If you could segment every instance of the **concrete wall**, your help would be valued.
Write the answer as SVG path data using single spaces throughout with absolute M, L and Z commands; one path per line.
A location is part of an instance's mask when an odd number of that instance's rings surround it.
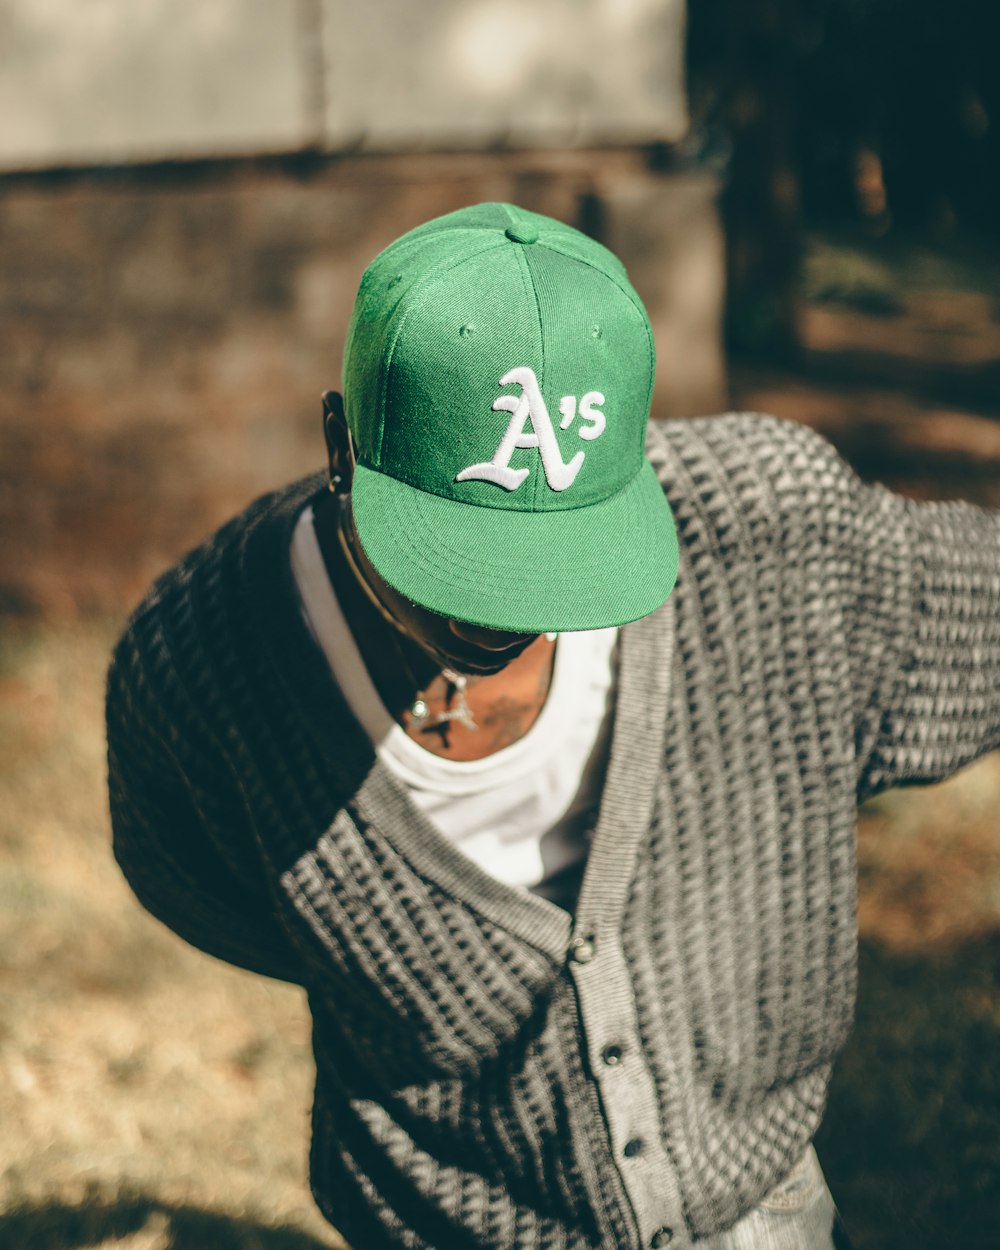
M 5 0 L 0 9 L 0 169 L 301 150 L 389 149 L 624 143 L 676 140 L 685 128 L 682 0 L 198 0 Z
M 199 0 L 186 4 L 168 0 L 6 0 L 0 10 L 0 167 L 18 168 L 216 153 L 242 153 L 299 148 L 311 134 L 305 78 L 308 62 L 306 7 L 297 0 Z
M 326 56 L 326 135 L 334 145 L 357 142 L 383 147 L 449 143 L 478 145 L 592 144 L 678 140 L 686 127 L 683 63 L 683 0 L 381 0 L 355 5 L 341 1 L 324 5 L 324 45 Z

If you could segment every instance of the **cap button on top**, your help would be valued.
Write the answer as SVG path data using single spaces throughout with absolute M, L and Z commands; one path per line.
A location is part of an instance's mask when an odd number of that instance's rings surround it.
M 505 232 L 506 238 L 514 242 L 525 244 L 532 244 L 536 242 L 538 238 L 538 231 L 534 228 L 526 224 L 508 226 Z

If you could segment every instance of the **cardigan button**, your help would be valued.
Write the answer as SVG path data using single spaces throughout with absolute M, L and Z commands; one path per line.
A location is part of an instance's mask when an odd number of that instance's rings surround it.
M 623 1148 L 624 1157 L 631 1158 L 638 1156 L 642 1151 L 644 1147 L 644 1143 L 642 1139 L 637 1137 L 626 1142 Z
M 667 1227 L 662 1227 L 654 1233 L 650 1241 L 651 1250 L 662 1250 L 669 1245 L 673 1238 L 673 1230 Z
M 596 943 L 594 939 L 586 937 L 578 937 L 571 943 L 570 956 L 574 962 L 582 964 L 589 963 L 596 955 Z
M 624 1053 L 622 1045 L 616 1044 L 609 1044 L 602 1050 L 601 1057 L 604 1063 L 608 1066 L 615 1066 L 620 1063 Z

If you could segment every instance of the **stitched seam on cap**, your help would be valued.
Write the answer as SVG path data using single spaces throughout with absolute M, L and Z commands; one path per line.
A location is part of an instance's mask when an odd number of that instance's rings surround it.
M 646 403 L 646 415 L 648 419 L 655 381 L 656 365 L 656 357 L 655 344 L 647 310 L 630 284 L 626 286 L 614 276 L 587 259 L 574 255 L 548 241 L 545 245 L 566 258 L 585 265 L 612 282 L 630 302 L 640 317 L 645 329 L 650 351 L 650 377 Z M 623 276 L 628 283 L 627 274 L 623 272 Z
M 415 298 L 408 298 L 407 305 L 393 331 L 390 343 L 385 353 L 379 398 L 381 421 L 381 428 L 377 452 L 380 467 L 383 459 L 382 453 L 385 434 L 385 411 L 389 377 L 396 347 L 403 330 L 415 306 L 425 298 L 432 284 L 454 269 L 487 252 L 499 249 L 503 241 L 503 236 L 491 238 L 485 246 L 477 250 L 449 263 L 443 262 L 424 275 L 419 287 L 419 295 Z
M 538 320 L 538 329 L 540 344 L 540 366 L 539 391 L 545 396 L 546 376 L 545 342 L 540 301 L 529 261 L 523 247 L 518 247 L 519 258 L 522 280 L 526 273 L 532 297 L 534 301 Z M 538 508 L 538 497 L 543 474 L 538 472 L 537 462 L 532 468 L 534 478 L 532 496 L 532 511 L 547 510 Z

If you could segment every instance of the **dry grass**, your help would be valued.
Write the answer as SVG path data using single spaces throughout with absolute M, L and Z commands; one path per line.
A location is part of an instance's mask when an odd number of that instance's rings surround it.
M 305 1175 L 311 1074 L 306 1007 L 300 991 L 231 969 L 187 947 L 139 909 L 110 857 L 104 793 L 102 685 L 112 628 L 78 621 L 61 627 L 6 624 L 0 666 L 0 737 L 7 766 L 0 784 L 0 864 L 0 1102 L 1 1246 L 17 1250 L 69 1246 L 124 1250 L 308 1247 L 340 1245 L 312 1206 Z
M 893 952 L 952 951 L 1000 932 L 1000 755 L 989 756 L 938 786 L 893 790 L 866 804 L 859 825 L 859 925 L 861 934 Z

